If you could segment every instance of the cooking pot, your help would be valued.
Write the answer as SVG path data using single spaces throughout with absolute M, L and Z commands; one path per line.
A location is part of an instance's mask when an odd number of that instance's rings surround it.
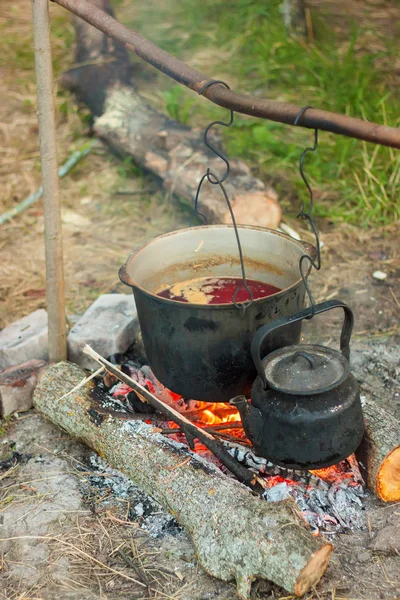
M 250 351 L 251 340 L 259 327 L 281 317 L 299 311 L 303 306 L 305 289 L 299 273 L 299 258 L 306 253 L 315 258 L 316 252 L 314 247 L 272 230 L 251 226 L 238 226 L 247 277 L 278 287 L 281 291 L 268 297 L 256 299 L 243 313 L 233 303 L 208 305 L 185 303 L 160 297 L 156 293 L 176 283 L 202 277 L 242 277 L 234 228 L 230 225 L 214 225 L 187 228 L 156 237 L 133 251 L 119 272 L 121 281 L 132 288 L 147 358 L 154 373 L 164 386 L 184 397 L 213 402 L 228 402 L 236 394 L 248 394 L 256 374 Z M 264 355 L 273 349 L 298 342 L 300 336 L 301 322 L 295 322 L 271 334 L 262 350 Z
M 246 434 L 254 446 L 257 453 L 276 464 L 293 469 L 316 469 L 331 466 L 345 459 L 354 452 L 362 440 L 364 429 L 358 382 L 350 372 L 349 359 L 350 351 L 349 346 L 353 323 L 353 314 L 349 307 L 339 300 L 332 300 L 314 306 L 303 310 L 293 316 L 285 317 L 264 326 L 254 336 L 251 347 L 252 356 L 258 375 L 252 387 L 250 403 L 242 396 L 230 402 L 238 408 Z M 345 314 L 340 343 L 341 352 L 325 346 L 306 344 L 294 345 L 276 350 L 261 359 L 263 346 L 269 338 L 283 328 L 334 308 L 343 308 Z

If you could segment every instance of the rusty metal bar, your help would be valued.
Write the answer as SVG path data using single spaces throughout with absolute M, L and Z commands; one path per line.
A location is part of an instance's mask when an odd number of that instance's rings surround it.
M 62 239 L 61 208 L 59 196 L 55 125 L 55 116 L 53 92 L 53 83 L 49 19 L 49 7 L 48 0 L 32 0 L 35 61 L 37 88 L 37 95 L 43 194 L 44 202 L 46 277 L 46 292 L 48 319 L 48 341 L 49 361 L 54 362 L 65 360 L 67 355 L 65 302 Z
M 109 15 L 86 0 L 52 0 L 81 18 L 118 42 L 147 62 L 165 74 L 194 91 L 198 92 L 210 78 L 178 59 L 163 50 L 137 33 L 125 26 Z M 301 118 L 299 126 L 327 131 L 370 142 L 400 149 L 400 129 L 374 123 L 318 109 L 310 108 Z M 248 95 L 240 94 L 225 88 L 221 85 L 214 85 L 205 90 L 202 95 L 217 105 L 233 110 L 237 112 L 292 125 L 300 111 L 302 107 L 292 104 L 260 99 Z

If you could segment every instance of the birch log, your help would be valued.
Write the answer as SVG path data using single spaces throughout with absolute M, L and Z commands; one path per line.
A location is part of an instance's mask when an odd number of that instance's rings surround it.
M 218 468 L 157 432 L 149 425 L 140 421 L 123 421 L 99 414 L 91 397 L 91 383 L 62 398 L 65 392 L 75 387 L 86 375 L 78 366 L 67 363 L 60 363 L 49 367 L 36 389 L 34 400 L 37 410 L 45 417 L 94 450 L 113 467 L 121 471 L 152 496 L 178 520 L 192 538 L 200 564 L 210 574 L 225 581 L 236 580 L 238 595 L 245 600 L 249 598 L 252 581 L 257 578 L 269 579 L 290 593 L 300 596 L 316 584 L 323 574 L 328 564 L 332 546 L 321 538 L 312 537 L 293 501 L 268 503 L 251 494 L 243 485 L 223 474 Z
M 198 182 L 209 166 L 214 173 L 224 175 L 225 164 L 209 152 L 204 144 L 202 132 L 185 126 L 154 109 L 137 91 L 130 78 L 132 70 L 126 48 L 74 15 L 73 20 L 76 33 L 76 65 L 62 76 L 62 85 L 75 93 L 79 101 L 87 105 L 95 117 L 94 132 L 118 154 L 132 156 L 135 162 L 157 177 L 168 192 L 193 203 Z M 231 160 L 231 173 L 225 185 L 238 223 L 275 228 L 280 225 L 281 210 L 274 190 L 252 175 L 248 166 L 241 160 Z M 201 193 L 199 210 L 210 222 L 231 223 L 231 218 L 219 186 L 206 183 Z M 113 15 L 109 0 L 92 0 L 92 4 Z M 226 119 L 230 118 L 227 110 Z
M 366 468 L 368 487 L 376 493 L 379 498 L 387 502 L 400 500 L 400 422 L 396 417 L 382 409 L 374 400 L 367 396 L 363 400 L 363 408 L 366 432 L 358 453 L 359 458 Z

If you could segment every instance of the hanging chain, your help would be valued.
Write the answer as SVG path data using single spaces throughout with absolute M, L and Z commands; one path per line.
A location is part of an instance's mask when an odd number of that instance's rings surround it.
M 311 304 L 311 315 L 307 318 L 311 319 L 315 313 L 315 304 L 303 267 L 306 260 L 310 265 L 318 271 L 321 269 L 321 258 L 319 234 L 314 220 L 312 215 L 314 199 L 313 196 L 313 192 L 304 172 L 303 166 L 305 158 L 308 152 L 315 152 L 318 147 L 318 130 L 314 129 L 314 147 L 307 147 L 303 152 L 300 161 L 299 167 L 300 173 L 309 193 L 310 201 L 307 212 L 305 209 L 305 205 L 303 201 L 299 214 L 296 217 L 308 221 L 311 227 L 315 237 L 316 249 L 317 253 L 315 261 L 307 254 L 302 255 L 299 261 L 299 269 L 303 283 Z M 311 106 L 307 106 L 301 109 L 294 122 L 294 125 L 298 125 L 299 120 L 302 116 Z
M 252 305 L 254 300 L 252 292 L 248 286 L 246 278 L 243 254 L 237 226 L 234 214 L 224 183 L 227 179 L 230 173 L 230 165 L 228 159 L 218 150 L 212 145 L 208 138 L 209 131 L 216 125 L 220 125 L 225 127 L 229 127 L 233 124 L 234 114 L 231 109 L 229 122 L 218 121 L 214 121 L 207 126 L 204 133 L 204 143 L 211 151 L 225 163 L 226 170 L 223 176 L 219 177 L 208 168 L 206 173 L 200 179 L 196 193 L 194 204 L 194 208 L 195 214 L 202 218 L 203 222 L 206 222 L 206 218 L 198 209 L 199 195 L 204 181 L 207 180 L 210 184 L 219 186 L 223 194 L 226 203 L 228 207 L 234 229 L 239 255 L 242 278 L 242 283 L 237 286 L 233 295 L 233 303 L 244 315 L 247 309 Z M 223 81 L 217 80 L 211 80 L 204 84 L 197 94 L 201 95 L 210 85 L 220 84 L 230 89 L 228 85 Z M 242 286 L 247 291 L 250 299 L 246 302 L 237 302 L 237 296 Z

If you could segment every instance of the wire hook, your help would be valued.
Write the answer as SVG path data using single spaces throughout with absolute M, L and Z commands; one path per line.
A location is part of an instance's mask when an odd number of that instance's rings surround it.
M 228 159 L 218 150 L 212 145 L 208 138 L 209 131 L 216 125 L 221 125 L 225 127 L 229 127 L 233 124 L 234 115 L 233 110 L 230 110 L 230 118 L 228 122 L 217 120 L 209 124 L 205 130 L 203 139 L 206 146 L 218 157 L 225 163 L 226 170 L 223 176 L 219 177 L 208 168 L 206 172 L 201 178 L 198 185 L 194 202 L 194 210 L 197 215 L 202 218 L 203 222 L 206 222 L 206 218 L 198 209 L 199 195 L 205 179 L 213 185 L 219 185 L 229 210 L 233 225 L 238 248 L 242 278 L 242 285 L 249 295 L 249 300 L 246 302 L 237 303 L 237 296 L 241 286 L 237 285 L 232 299 L 234 306 L 240 310 L 243 316 L 248 307 L 252 305 L 254 300 L 253 294 L 247 283 L 246 279 L 244 261 L 242 249 L 234 212 L 226 190 L 224 184 L 230 173 L 230 165 Z M 231 89 L 224 81 L 218 80 L 210 80 L 203 85 L 197 94 L 201 95 L 209 86 L 217 84 L 223 84 L 227 89 Z
M 299 269 L 311 306 L 311 315 L 307 318 L 310 319 L 315 315 L 315 303 L 303 269 L 304 262 L 307 260 L 312 267 L 319 271 L 321 268 L 321 258 L 319 234 L 314 220 L 312 215 L 314 203 L 313 192 L 304 172 L 304 159 L 309 152 L 315 152 L 318 147 L 318 129 L 314 129 L 314 143 L 313 147 L 307 147 L 303 152 L 300 159 L 299 167 L 300 173 L 309 193 L 310 199 L 310 203 L 307 211 L 305 211 L 305 205 L 303 201 L 297 217 L 309 222 L 315 237 L 317 256 L 315 261 L 307 254 L 302 255 L 299 261 Z M 293 124 L 297 126 L 299 121 L 302 116 L 311 106 L 306 106 L 300 110 Z
M 225 127 L 229 127 L 233 124 L 234 116 L 233 110 L 230 109 L 230 118 L 228 122 L 217 120 L 209 124 L 205 130 L 203 139 L 206 146 L 225 163 L 226 169 L 225 173 L 222 177 L 218 178 L 213 174 L 211 173 L 210 168 L 207 168 L 207 178 L 210 183 L 216 185 L 224 182 L 228 177 L 230 173 L 230 165 L 228 160 L 218 149 L 214 147 L 208 139 L 208 135 L 211 129 L 216 125 L 220 125 Z M 205 90 L 212 85 L 219 84 L 224 85 L 228 89 L 230 89 L 229 85 L 220 80 L 210 80 L 203 85 L 197 94 L 202 95 Z

